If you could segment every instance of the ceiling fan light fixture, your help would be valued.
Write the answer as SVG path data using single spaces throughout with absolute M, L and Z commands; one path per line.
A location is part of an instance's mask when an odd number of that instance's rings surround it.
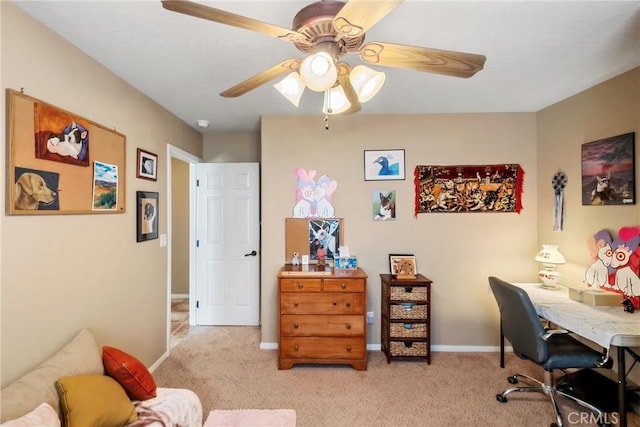
M 299 102 L 303 93 L 305 89 L 305 84 L 302 79 L 300 75 L 296 72 L 292 72 L 279 82 L 273 85 L 275 89 L 294 105 L 297 107 L 299 106 Z
M 330 89 L 325 91 L 323 113 L 327 115 L 333 115 L 340 114 L 345 112 L 351 108 L 351 103 L 348 99 L 342 86 L 341 85 L 337 85 Z
M 333 58 L 327 52 L 321 51 L 309 56 L 305 58 L 300 67 L 300 75 L 306 86 L 313 91 L 322 92 L 327 90 L 333 86 L 337 78 L 337 69 Z
M 349 76 L 352 85 L 361 103 L 367 102 L 375 96 L 379 92 L 383 85 L 386 77 L 385 73 L 377 71 L 363 65 L 357 65 L 352 70 Z

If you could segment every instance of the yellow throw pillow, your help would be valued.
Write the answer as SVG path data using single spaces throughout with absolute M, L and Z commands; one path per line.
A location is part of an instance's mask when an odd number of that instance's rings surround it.
M 88 426 L 101 427 L 120 426 L 137 420 L 137 415 L 133 404 L 122 387 L 111 377 L 104 375 L 79 375 L 75 376 L 63 377 L 58 379 L 57 383 L 65 427 L 84 427 Z

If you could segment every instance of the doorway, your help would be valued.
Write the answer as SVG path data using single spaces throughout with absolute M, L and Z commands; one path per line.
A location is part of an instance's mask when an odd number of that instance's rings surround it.
M 167 235 L 168 239 L 167 254 L 167 349 L 171 349 L 172 339 L 172 331 L 175 324 L 172 320 L 175 316 L 172 312 L 172 297 L 181 298 L 189 303 L 181 305 L 182 315 L 186 317 L 188 321 L 183 327 L 195 324 L 195 261 L 195 243 L 196 239 L 195 216 L 195 207 L 196 165 L 203 160 L 177 147 L 167 144 Z M 186 205 L 184 211 L 177 223 L 174 222 L 173 205 L 176 198 L 181 198 L 181 205 Z M 181 248 L 180 261 L 174 262 L 174 251 L 173 247 L 175 240 L 179 240 Z M 182 280 L 177 292 L 173 290 L 173 280 Z M 178 167 L 174 172 L 174 160 L 179 160 Z M 174 275 L 175 264 L 181 271 Z M 180 183 L 177 190 L 174 185 L 174 179 Z M 181 228 L 174 233 L 174 226 Z M 186 175 L 179 178 L 177 174 Z M 180 238 L 176 239 L 179 232 Z M 188 315 L 183 312 L 188 311 Z

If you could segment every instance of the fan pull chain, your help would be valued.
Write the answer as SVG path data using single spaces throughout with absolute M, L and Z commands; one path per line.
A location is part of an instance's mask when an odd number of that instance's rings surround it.
M 324 121 L 325 125 L 324 123 L 325 130 L 329 130 L 330 129 L 329 124 L 329 117 L 330 116 L 326 115 L 324 117 Z

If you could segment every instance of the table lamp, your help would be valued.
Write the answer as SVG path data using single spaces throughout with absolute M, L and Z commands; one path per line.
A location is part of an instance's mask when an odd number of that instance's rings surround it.
M 535 261 L 543 264 L 544 268 L 538 272 L 538 276 L 542 281 L 541 287 L 551 289 L 559 289 L 558 283 L 562 274 L 554 269 L 556 265 L 564 264 L 566 261 L 565 257 L 559 252 L 557 245 L 543 244 L 541 250 L 535 255 Z

